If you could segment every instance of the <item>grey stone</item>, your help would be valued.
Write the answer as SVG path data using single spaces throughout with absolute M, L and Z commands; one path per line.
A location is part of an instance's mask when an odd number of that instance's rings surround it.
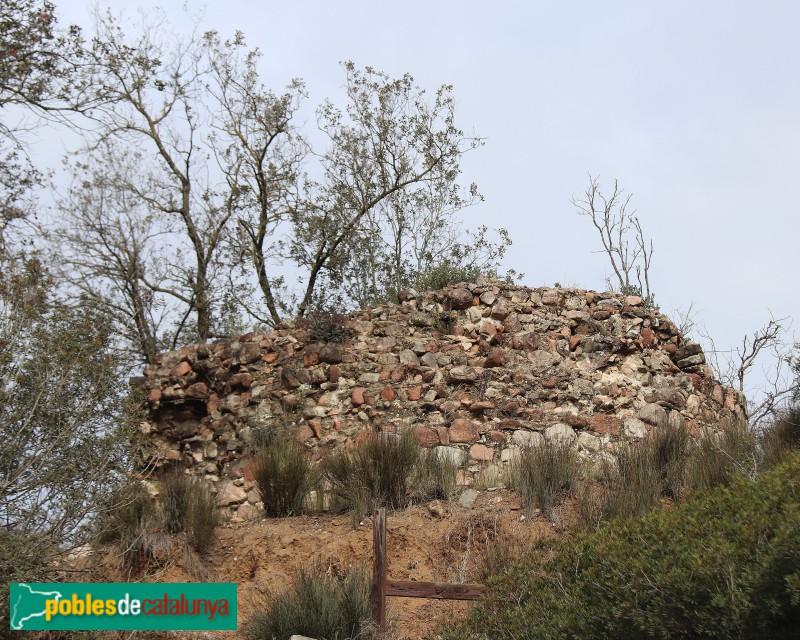
M 548 427 L 544 431 L 544 439 L 551 444 L 567 446 L 571 445 L 575 442 L 577 437 L 572 427 L 563 423 L 557 423 Z
M 434 448 L 436 457 L 442 461 L 449 462 L 460 468 L 466 460 L 467 456 L 467 452 L 456 447 L 442 446 L 438 446 Z
M 413 351 L 409 349 L 405 349 L 399 353 L 399 360 L 401 364 L 409 366 L 419 366 L 420 362 L 418 357 Z
M 439 365 L 435 354 L 428 352 L 423 355 L 420 359 L 421 364 L 425 366 L 433 369 L 437 369 Z
M 677 364 L 679 368 L 684 369 L 694 366 L 701 365 L 705 363 L 705 358 L 704 354 L 700 353 L 700 354 L 695 355 L 679 360 Z
M 459 497 L 459 504 L 464 507 L 470 507 L 474 503 L 480 493 L 474 489 L 466 489 Z
M 623 419 L 623 428 L 622 432 L 625 437 L 633 439 L 640 439 L 645 437 L 647 433 L 647 429 L 644 422 L 634 417 L 630 417 Z
M 658 427 L 663 426 L 667 420 L 667 411 L 658 404 L 648 403 L 638 411 L 638 417 L 643 421 L 651 425 Z

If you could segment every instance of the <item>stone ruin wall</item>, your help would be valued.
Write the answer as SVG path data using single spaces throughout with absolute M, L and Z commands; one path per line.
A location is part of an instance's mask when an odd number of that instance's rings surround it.
M 140 426 L 146 437 L 146 467 L 153 470 L 181 463 L 213 484 L 219 504 L 247 517 L 259 500 L 247 465 L 259 430 L 284 426 L 317 457 L 332 447 L 353 447 L 365 433 L 411 429 L 417 440 L 460 463 L 459 484 L 471 485 L 480 472 L 500 471 L 521 449 L 550 439 L 572 444 L 589 465 L 612 454 L 619 438 L 637 439 L 665 424 L 685 426 L 693 435 L 746 419 L 742 394 L 715 381 L 699 345 L 685 340 L 676 326 L 656 309 L 647 308 L 639 297 L 574 289 L 529 288 L 480 279 L 475 283 L 459 283 L 431 293 L 403 292 L 401 302 L 350 314 L 345 323 L 352 337 L 342 344 L 309 341 L 308 329 L 283 327 L 165 353 L 132 382 L 146 392 L 150 417 Z

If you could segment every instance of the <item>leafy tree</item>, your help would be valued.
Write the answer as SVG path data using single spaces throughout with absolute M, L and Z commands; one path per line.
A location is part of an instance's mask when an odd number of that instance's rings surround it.
M 482 143 L 456 126 L 452 88 L 444 85 L 429 99 L 409 74 L 396 79 L 378 71 L 344 63 L 346 103 L 341 109 L 328 100 L 317 111 L 318 126 L 328 146 L 314 153 L 295 121 L 306 93 L 302 81 L 294 80 L 280 94 L 267 89 L 258 73 L 260 51 L 248 48 L 241 33 L 226 41 L 214 32 L 177 37 L 150 20 L 132 30 L 108 13 L 98 17 L 97 34 L 83 53 L 79 83 L 89 88 L 88 106 L 82 113 L 93 120 L 99 132 L 71 165 L 75 183 L 61 205 L 64 223 L 54 234 L 65 241 L 65 273 L 85 295 L 108 291 L 109 309 L 130 346 L 144 359 L 151 362 L 157 349 L 218 335 L 247 317 L 271 326 L 287 315 L 303 316 L 322 296 L 337 295 L 350 304 L 364 300 L 366 295 L 352 295 L 365 268 L 358 260 L 367 245 L 374 259 L 369 269 L 369 298 L 413 284 L 417 275 L 436 265 L 496 261 L 507 243 L 495 246 L 479 236 L 477 249 L 465 249 L 455 241 L 459 228 L 452 214 L 479 198 L 474 188 L 465 194 L 457 183 L 462 155 Z M 372 235 L 366 230 L 380 226 L 394 231 L 393 245 Z M 288 270 L 300 275 L 297 293 L 283 281 Z
M 128 363 L 116 357 L 114 328 L 102 308 L 83 299 L 66 296 L 48 266 L 53 257 L 33 246 L 37 233 L 31 222 L 36 212 L 34 192 L 42 176 L 30 163 L 20 133 L 0 124 L 0 142 L 5 153 L 0 163 L 0 386 L 0 550 L 1 590 L 11 581 L 45 579 L 53 575 L 55 557 L 88 538 L 87 525 L 101 498 L 118 482 L 129 461 L 129 427 L 124 379 Z M 73 74 L 80 59 L 80 34 L 75 28 L 65 33 L 57 31 L 51 2 L 23 0 L 0 7 L 0 108 L 46 116 L 74 112 L 80 103 Z M 0 594 L 0 620 L 6 620 L 8 599 L 6 590 Z M 0 621 L 0 628 L 8 629 L 8 622 Z
M 297 314 L 302 315 L 313 302 L 316 284 L 326 271 L 334 288 L 342 283 L 348 255 L 352 255 L 354 240 L 369 238 L 379 220 L 390 219 L 395 226 L 395 250 L 389 254 L 395 271 L 401 270 L 406 253 L 403 246 L 414 227 L 406 223 L 415 213 L 409 210 L 421 202 L 431 211 L 436 196 L 445 199 L 433 215 L 441 221 L 448 209 L 452 211 L 466 204 L 456 183 L 463 154 L 479 146 L 480 139 L 466 134 L 455 125 L 455 102 L 450 85 L 441 85 L 430 102 L 410 74 L 394 79 L 369 67 L 359 71 L 353 63 L 345 63 L 347 101 L 343 110 L 327 100 L 318 111 L 320 128 L 330 141 L 328 149 L 321 157 L 322 180 L 307 182 L 304 203 L 294 216 L 291 255 L 298 264 L 308 269 L 307 283 Z M 367 242 L 375 255 L 384 249 Z M 434 235 L 435 222 L 425 232 Z M 380 269 L 379 259 L 375 259 L 372 266 Z M 478 197 L 475 189 L 470 197 Z

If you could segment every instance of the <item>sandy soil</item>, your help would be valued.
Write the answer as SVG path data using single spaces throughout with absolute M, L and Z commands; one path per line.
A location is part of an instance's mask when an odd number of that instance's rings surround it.
M 163 566 L 151 572 L 146 581 L 178 582 L 183 581 L 236 582 L 238 586 L 240 628 L 259 605 L 273 593 L 283 590 L 291 583 L 298 568 L 319 561 L 330 571 L 339 572 L 360 564 L 371 572 L 372 552 L 372 522 L 368 518 L 354 528 L 350 514 L 323 514 L 226 524 L 219 528 L 216 539 L 201 561 L 191 554 L 174 551 Z M 478 582 L 486 552 L 499 545 L 520 549 L 543 537 L 557 534 L 553 525 L 540 516 L 527 521 L 515 495 L 504 490 L 482 492 L 471 506 L 465 508 L 456 502 L 442 502 L 438 510 L 426 504 L 388 513 L 388 577 L 399 580 L 455 582 Z M 392 597 L 387 602 L 391 634 L 396 640 L 419 640 L 433 638 L 439 623 L 466 615 L 469 602 Z M 96 558 L 91 580 L 124 580 L 117 570 L 117 562 L 111 550 Z M 238 632 L 198 633 L 176 632 L 169 637 L 196 638 L 239 638 Z

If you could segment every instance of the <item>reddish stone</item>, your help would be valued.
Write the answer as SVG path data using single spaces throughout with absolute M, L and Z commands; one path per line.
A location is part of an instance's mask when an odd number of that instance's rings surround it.
M 556 387 L 557 383 L 557 379 L 556 375 L 546 379 L 541 380 L 541 384 L 542 388 L 547 389 L 552 389 Z
M 484 368 L 492 368 L 499 367 L 503 366 L 503 349 L 499 347 L 493 347 L 490 351 L 484 363 Z
M 596 433 L 618 436 L 620 433 L 621 421 L 617 417 L 605 414 L 594 414 L 589 420 L 589 428 Z
M 561 421 L 565 423 L 574 428 L 582 429 L 587 427 L 589 423 L 588 419 L 581 415 L 568 413 L 561 416 Z
M 641 330 L 642 344 L 647 347 L 652 346 L 656 344 L 656 337 L 654 331 L 651 329 L 646 327 Z
M 573 352 L 582 341 L 582 336 L 578 335 L 570 337 L 569 342 L 569 350 Z
M 504 443 L 506 440 L 505 434 L 501 431 L 496 430 L 492 430 L 487 433 L 487 437 L 493 442 L 498 443 Z
M 413 401 L 418 401 L 421 397 L 421 386 L 416 386 L 408 389 L 408 400 Z
M 469 453 L 471 459 L 481 461 L 490 461 L 493 459 L 494 451 L 492 448 L 482 444 L 474 444 L 470 449 Z
M 198 382 L 191 385 L 186 389 L 185 393 L 186 397 L 198 399 L 205 399 L 208 395 L 209 390 L 207 385 L 203 382 Z
M 317 439 L 321 439 L 321 425 L 319 421 L 315 420 L 309 420 L 308 424 Z
M 315 351 L 309 352 L 304 355 L 303 363 L 304 367 L 309 367 L 317 365 L 320 362 L 319 353 Z
M 474 413 L 478 413 L 486 410 L 493 409 L 495 405 L 489 401 L 478 401 L 472 402 L 469 406 L 469 410 Z
M 670 343 L 666 343 L 663 347 L 663 350 L 670 355 L 674 355 L 677 350 L 677 345 L 671 342 L 668 342 Z
M 243 372 L 235 374 L 229 379 L 228 383 L 228 387 L 232 389 L 236 388 L 249 389 L 252 383 L 253 378 L 250 373 Z
M 191 365 L 186 361 L 182 361 L 171 370 L 169 375 L 172 377 L 181 377 L 186 375 L 192 371 Z
M 592 304 L 596 297 L 596 293 L 590 291 L 585 294 L 585 299 L 587 303 L 588 304 Z
M 504 430 L 514 430 L 521 429 L 525 428 L 525 424 L 522 421 L 513 419 L 504 419 L 499 422 L 499 427 Z
M 386 385 L 381 392 L 381 399 L 385 401 L 391 402 L 395 400 L 395 392 L 393 387 L 389 385 Z
M 439 445 L 447 445 L 450 443 L 449 436 L 449 432 L 447 428 L 442 426 L 440 426 L 435 429 L 437 433 L 439 440 Z
M 220 400 L 219 396 L 215 393 L 212 393 L 209 397 L 207 404 L 207 411 L 209 415 L 219 410 Z
M 479 438 L 479 434 L 478 427 L 471 420 L 460 418 L 453 421 L 450 427 L 449 438 L 452 443 L 463 443 L 476 442 Z
M 724 399 L 722 387 L 718 384 L 714 384 L 711 396 L 714 401 L 719 405 L 723 405 Z
M 279 356 L 279 354 L 275 352 L 274 352 L 263 355 L 261 358 L 261 360 L 268 364 L 271 364 L 278 360 Z
M 255 480 L 255 475 L 257 470 L 257 466 L 254 460 L 245 465 L 242 469 L 242 474 L 245 480 L 251 482 Z
M 365 390 L 363 387 L 357 387 L 353 389 L 351 395 L 351 399 L 354 406 L 359 406 L 365 403 L 365 398 L 364 394 Z
M 161 389 L 157 388 L 152 388 L 149 392 L 148 396 L 148 400 L 150 403 L 155 404 L 159 402 L 161 398 L 162 394 Z
M 332 383 L 337 383 L 339 379 L 340 375 L 340 367 L 334 364 L 329 367 L 328 372 L 328 380 Z
M 414 425 L 411 430 L 412 435 L 417 442 L 422 446 L 427 447 L 435 446 L 439 444 L 439 436 L 433 429 L 420 425 Z

